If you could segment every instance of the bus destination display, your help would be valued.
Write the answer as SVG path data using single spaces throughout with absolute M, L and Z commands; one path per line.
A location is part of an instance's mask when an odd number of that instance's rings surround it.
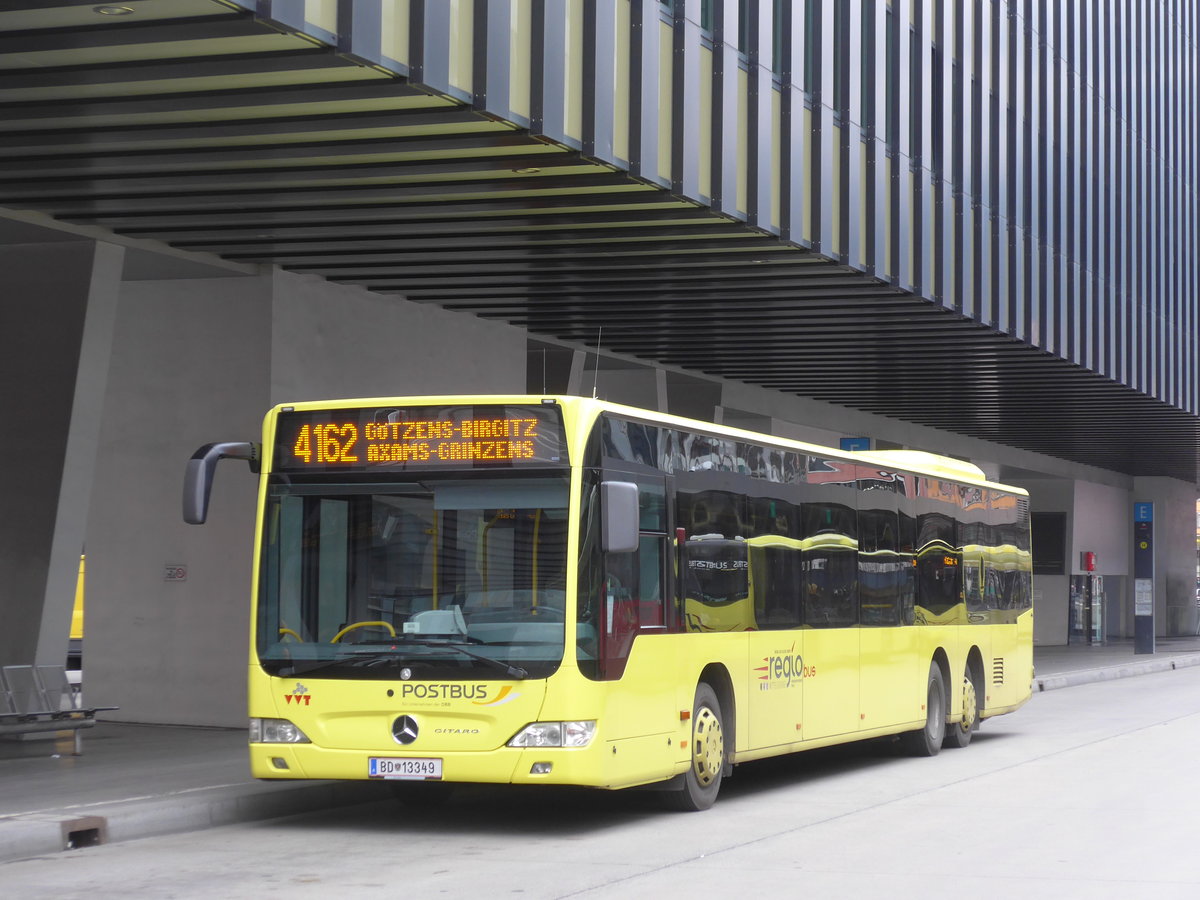
M 556 407 L 490 407 L 359 408 L 280 413 L 277 424 L 275 471 L 306 471 L 422 467 L 475 467 L 564 463 L 561 417 Z

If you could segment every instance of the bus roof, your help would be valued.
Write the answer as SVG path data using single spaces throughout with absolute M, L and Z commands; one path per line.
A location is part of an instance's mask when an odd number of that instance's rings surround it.
M 877 466 L 885 470 L 899 470 L 932 477 L 1001 489 L 1018 495 L 1029 496 L 1025 489 L 989 481 L 979 467 L 967 461 L 919 450 L 846 451 L 839 449 L 626 405 L 595 398 L 557 394 L 515 394 L 465 394 L 385 397 L 308 401 L 277 404 L 268 415 L 272 416 L 282 411 L 349 408 L 380 405 L 413 406 L 440 405 L 526 405 L 552 402 L 574 410 L 579 415 L 588 419 L 606 412 L 616 413 L 630 418 L 688 429 L 841 459 L 850 462 Z

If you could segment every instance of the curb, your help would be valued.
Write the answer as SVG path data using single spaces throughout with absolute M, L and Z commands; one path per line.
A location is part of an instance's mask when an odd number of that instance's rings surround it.
M 148 799 L 117 801 L 0 817 L 0 863 L 84 847 L 306 813 L 381 800 L 387 796 L 376 782 L 321 782 L 284 785 L 260 783 L 197 789 Z
M 1035 676 L 1033 684 L 1035 693 L 1075 686 L 1178 669 L 1200 665 L 1200 653 L 1150 659 L 1140 662 L 1126 663 L 1114 666 L 1049 674 L 1045 676 Z

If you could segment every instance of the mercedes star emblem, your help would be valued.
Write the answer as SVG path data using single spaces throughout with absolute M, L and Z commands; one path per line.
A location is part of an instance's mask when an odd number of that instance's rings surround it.
M 407 715 L 402 715 L 395 719 L 392 726 L 392 732 L 394 740 L 401 745 L 407 745 L 412 743 L 417 739 L 419 730 L 416 720 L 412 717 Z

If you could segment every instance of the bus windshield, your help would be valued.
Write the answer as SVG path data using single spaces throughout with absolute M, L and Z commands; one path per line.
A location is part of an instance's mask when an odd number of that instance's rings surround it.
M 461 679 L 545 677 L 556 669 L 563 654 L 568 483 L 566 473 L 404 472 L 404 482 L 346 475 L 273 476 L 267 492 L 256 651 L 268 673 L 286 676 L 320 672 L 320 677 L 366 678 Z

